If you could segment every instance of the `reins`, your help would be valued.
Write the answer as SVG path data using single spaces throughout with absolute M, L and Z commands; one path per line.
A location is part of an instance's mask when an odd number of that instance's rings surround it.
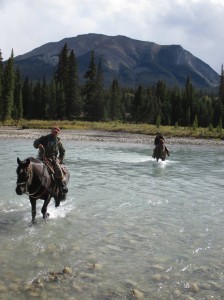
M 27 186 L 27 189 L 26 194 L 31 197 L 36 199 L 41 197 L 48 189 L 47 187 L 48 185 L 49 178 L 47 178 L 46 187 L 43 192 L 37 195 L 38 196 L 33 196 L 38 193 L 38 192 L 44 185 L 44 180 L 40 182 L 40 184 L 38 188 L 32 193 L 29 193 L 28 189 L 30 186 Z M 29 172 L 29 177 L 27 183 L 31 177 L 31 179 L 30 185 L 32 184 L 33 171 L 31 166 Z M 44 174 L 44 167 L 43 169 L 43 173 L 42 175 Z M 43 177 L 44 179 L 44 176 L 42 176 Z

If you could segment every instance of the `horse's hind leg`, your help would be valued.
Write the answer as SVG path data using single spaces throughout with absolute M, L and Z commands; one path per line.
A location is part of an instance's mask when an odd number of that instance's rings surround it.
M 47 207 L 50 201 L 50 197 L 48 197 L 45 201 L 44 199 L 44 203 L 42 207 L 41 211 L 43 215 L 44 220 L 45 219 L 48 218 L 50 214 L 48 213 L 47 212 Z
M 31 208 L 32 222 L 35 222 L 36 212 L 36 199 L 30 198 Z

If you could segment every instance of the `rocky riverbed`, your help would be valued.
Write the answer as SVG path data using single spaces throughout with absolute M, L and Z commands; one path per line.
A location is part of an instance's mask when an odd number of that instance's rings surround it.
M 132 143 L 152 144 L 154 140 L 154 136 L 150 135 L 139 134 L 123 132 L 118 132 L 95 130 L 62 130 L 60 135 L 62 140 L 87 141 L 111 142 Z M 0 126 L 0 139 L 34 139 L 49 133 L 51 131 L 44 129 L 23 129 L 19 127 L 7 126 Z M 172 144 L 177 143 L 181 144 L 204 145 L 224 145 L 224 140 L 216 139 L 209 139 L 182 137 L 166 137 L 166 144 Z

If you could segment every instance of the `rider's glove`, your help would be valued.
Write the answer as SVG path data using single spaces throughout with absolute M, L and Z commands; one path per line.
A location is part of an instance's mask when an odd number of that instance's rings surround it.
M 41 144 L 39 144 L 38 147 L 40 150 L 44 150 L 44 146 Z

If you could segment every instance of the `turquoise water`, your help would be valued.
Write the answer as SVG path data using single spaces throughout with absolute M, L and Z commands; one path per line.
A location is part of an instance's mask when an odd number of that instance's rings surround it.
M 152 158 L 152 145 L 96 142 L 65 142 L 66 151 L 66 163 L 71 175 L 67 199 L 59 208 L 55 208 L 53 199 L 49 206 L 50 219 L 44 221 L 40 212 L 43 202 L 38 199 L 37 206 L 37 224 L 32 225 L 29 199 L 26 195 L 20 196 L 15 194 L 17 157 L 24 159 L 29 156 L 37 156 L 31 140 L 9 140 L 1 140 L 0 158 L 1 168 L 0 181 L 1 185 L 0 206 L 0 260 L 1 264 L 0 281 L 0 299 L 97 299 L 224 299 L 224 244 L 223 231 L 224 227 L 223 208 L 223 150 L 221 146 L 199 146 L 169 145 L 171 155 L 167 161 L 156 163 Z

